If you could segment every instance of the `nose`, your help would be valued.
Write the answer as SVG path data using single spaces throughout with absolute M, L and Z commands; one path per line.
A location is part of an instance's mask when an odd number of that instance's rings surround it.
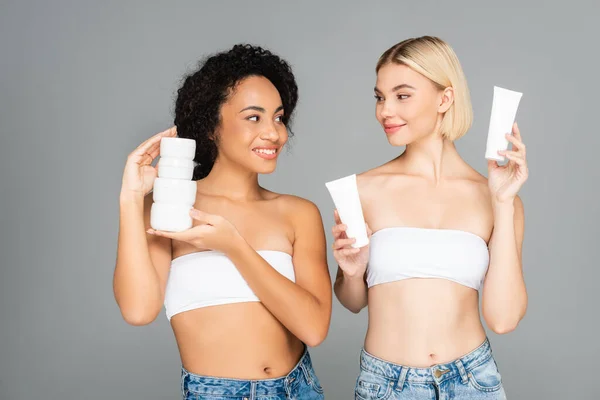
M 386 119 L 394 116 L 394 115 L 391 103 L 386 100 L 380 105 L 379 114 L 382 119 Z
M 277 129 L 274 124 L 268 124 L 270 125 L 265 125 L 264 129 L 260 135 L 261 139 L 270 141 L 276 143 L 279 141 L 280 135 Z

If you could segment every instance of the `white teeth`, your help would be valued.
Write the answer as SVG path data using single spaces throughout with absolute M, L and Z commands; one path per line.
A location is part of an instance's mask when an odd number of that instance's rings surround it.
M 276 153 L 276 149 L 254 149 L 254 151 L 258 153 L 267 154 L 271 155 Z

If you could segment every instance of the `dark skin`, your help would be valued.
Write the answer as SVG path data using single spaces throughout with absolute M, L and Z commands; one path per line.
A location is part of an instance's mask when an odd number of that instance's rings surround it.
M 329 326 L 331 310 L 331 283 L 327 266 L 325 236 L 319 211 L 313 203 L 295 196 L 278 194 L 262 188 L 258 183 L 258 174 L 274 172 L 277 156 L 287 141 L 287 129 L 280 119 L 283 111 L 279 94 L 271 82 L 262 77 L 249 77 L 239 83 L 221 110 L 221 123 L 215 135 L 219 151 L 214 167 L 207 177 L 197 182 L 197 199 L 192 212 L 194 226 L 187 231 L 178 233 L 158 232 L 149 228 L 151 196 L 145 197 L 144 220 L 148 249 L 157 280 L 160 295 L 155 302 L 147 305 L 151 318 L 158 314 L 164 300 L 164 292 L 172 259 L 193 252 L 214 250 L 222 252 L 232 261 L 260 301 L 207 307 L 176 314 L 171 321 L 184 367 L 195 374 L 245 379 L 263 379 L 285 376 L 298 361 L 306 344 L 315 347 L 325 338 Z M 292 255 L 296 282 L 289 281 L 257 254 L 256 250 L 274 250 Z M 127 292 L 127 285 L 121 282 L 121 296 L 136 296 L 136 291 Z M 140 251 L 133 248 L 124 251 Z

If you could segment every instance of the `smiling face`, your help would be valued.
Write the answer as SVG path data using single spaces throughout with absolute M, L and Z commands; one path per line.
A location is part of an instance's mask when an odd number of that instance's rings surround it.
M 405 65 L 394 63 L 388 63 L 378 70 L 375 90 L 376 106 L 376 117 L 384 129 L 390 144 L 394 146 L 406 145 L 419 140 L 437 131 L 443 116 L 450 106 L 453 100 L 452 88 L 443 89 L 424 76 Z
M 288 132 L 283 120 L 284 111 L 280 95 L 274 85 L 267 78 L 260 76 L 251 76 L 239 82 L 227 100 L 221 108 L 221 120 L 217 130 L 218 142 L 218 151 L 217 162 L 224 161 L 238 165 L 250 171 L 262 174 L 268 174 L 275 170 L 277 158 L 288 139 Z

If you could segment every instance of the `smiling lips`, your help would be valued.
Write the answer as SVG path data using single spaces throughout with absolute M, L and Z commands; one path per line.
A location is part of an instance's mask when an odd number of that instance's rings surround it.
M 258 156 L 264 159 L 271 160 L 276 158 L 278 154 L 278 148 L 276 147 L 258 147 L 251 150 Z
M 407 124 L 384 124 L 384 130 L 388 136 L 395 133 L 399 131 L 400 129 L 406 125 Z

